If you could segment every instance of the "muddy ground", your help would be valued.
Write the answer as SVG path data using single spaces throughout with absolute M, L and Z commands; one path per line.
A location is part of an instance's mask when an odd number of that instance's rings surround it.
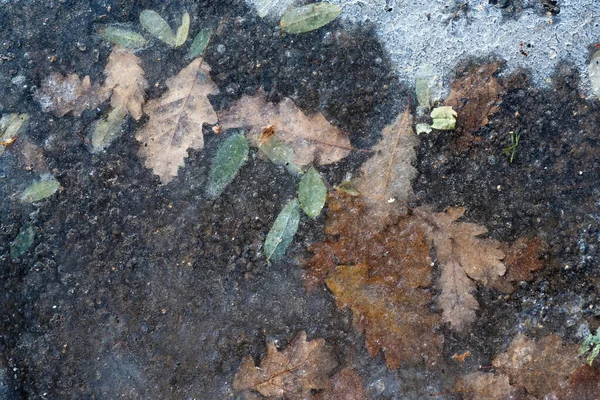
M 368 25 L 343 30 L 336 22 L 313 32 L 297 36 L 282 35 L 279 28 L 239 2 L 212 1 L 134 2 L 107 1 L 3 2 L 0 11 L 0 113 L 27 112 L 32 118 L 26 135 L 41 148 L 49 168 L 62 187 L 59 193 L 35 205 L 23 204 L 10 197 L 36 179 L 36 173 L 24 170 L 8 152 L 0 158 L 0 282 L 0 399 L 104 399 L 109 398 L 214 399 L 237 398 L 230 384 L 243 356 L 261 358 L 270 339 L 284 347 L 299 331 L 305 330 L 310 338 L 323 337 L 333 348 L 337 358 L 359 371 L 371 398 L 386 399 L 461 398 L 451 390 L 456 376 L 489 364 L 493 355 L 503 350 L 518 331 L 537 338 L 554 331 L 569 343 L 581 343 L 586 326 L 594 330 L 600 321 L 597 294 L 599 284 L 600 190 L 599 101 L 584 100 L 578 92 L 579 72 L 565 60 L 555 72 L 551 89 L 533 88 L 526 71 L 505 79 L 506 91 L 499 110 L 479 133 L 482 141 L 458 152 L 455 133 L 422 135 L 417 166 L 420 175 L 413 183 L 419 204 L 430 204 L 441 210 L 450 205 L 467 207 L 466 220 L 487 226 L 493 238 L 511 242 L 524 235 L 539 236 L 549 244 L 543 271 L 508 297 L 480 287 L 478 321 L 468 336 L 458 336 L 444 326 L 444 359 L 467 346 L 474 355 L 462 365 L 449 362 L 435 370 L 416 368 L 387 369 L 382 355 L 371 359 L 364 347 L 364 338 L 353 329 L 350 310 L 339 311 L 327 288 L 307 293 L 302 284 L 302 264 L 309 256 L 306 245 L 323 239 L 325 212 L 314 222 L 305 218 L 284 260 L 268 266 L 261 245 L 283 203 L 295 196 L 297 180 L 278 167 L 260 158 L 254 148 L 237 178 L 216 201 L 207 199 L 204 190 L 210 161 L 221 138 L 205 127 L 206 150 L 191 152 L 177 178 L 164 187 L 139 159 L 133 133 L 144 121 L 129 120 L 125 135 L 105 152 L 92 156 L 85 143 L 86 128 L 109 107 L 86 111 L 81 118 L 43 114 L 31 95 L 50 71 L 88 75 L 99 83 L 110 49 L 95 32 L 96 23 L 136 23 L 140 10 L 148 8 L 173 17 L 186 8 L 192 16 L 192 33 L 206 24 L 223 25 L 207 50 L 206 60 L 222 93 L 210 99 L 215 109 L 226 108 L 230 102 L 263 86 L 271 102 L 290 96 L 305 112 L 320 110 L 330 121 L 349 133 L 354 148 L 369 148 L 407 102 L 414 90 L 398 82 L 387 56 Z M 165 80 L 186 65 L 185 52 L 155 43 L 139 53 L 151 87 L 146 96 L 153 99 L 163 93 Z M 355 152 L 339 163 L 319 169 L 332 187 L 358 168 L 368 153 Z M 38 232 L 33 247 L 19 259 L 10 258 L 10 245 L 27 220 Z M 522 130 L 521 144 L 512 163 L 501 153 L 514 129 Z

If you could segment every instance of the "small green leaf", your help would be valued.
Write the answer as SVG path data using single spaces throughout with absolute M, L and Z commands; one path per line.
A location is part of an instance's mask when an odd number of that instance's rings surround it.
M 143 10 L 140 14 L 140 22 L 143 27 L 153 36 L 157 38 L 167 44 L 171 46 L 175 46 L 176 42 L 176 38 L 171 28 L 165 20 L 156 12 L 152 10 Z
M 265 240 L 264 249 L 268 262 L 274 261 L 275 262 L 281 258 L 284 255 L 287 248 L 292 241 L 294 237 L 298 227 L 300 216 L 298 199 L 295 198 L 289 201 L 279 214 L 274 223 Z
M 97 153 L 103 150 L 111 144 L 117 136 L 118 137 L 121 133 L 121 128 L 125 120 L 125 118 L 127 111 L 121 108 L 116 108 L 110 112 L 106 119 L 102 119 L 94 124 L 91 141 L 92 153 Z
M 430 126 L 434 129 L 443 130 L 451 130 L 455 129 L 456 118 L 457 114 L 450 106 L 445 106 L 439 107 L 433 109 L 430 115 L 433 120 L 433 124 Z
M 209 176 L 209 180 L 207 190 L 207 195 L 211 198 L 215 198 L 219 196 L 227 185 L 232 182 L 239 170 L 246 160 L 249 150 L 249 145 L 245 136 L 241 134 L 234 134 L 226 139 L 219 148 L 213 160 Z
M 339 192 L 342 192 L 354 197 L 356 197 L 360 195 L 359 191 L 357 190 L 354 182 L 350 180 L 351 181 L 344 181 L 342 182 L 338 185 L 333 188 Z
M 288 33 L 295 34 L 311 31 L 319 28 L 329 23 L 338 17 L 342 10 L 339 6 L 325 2 L 319 2 L 288 10 L 283 16 L 280 22 L 281 29 Z
M 302 169 L 293 162 L 294 156 L 294 150 L 284 142 L 272 136 L 270 139 L 259 145 L 259 148 L 264 155 L 272 162 L 277 165 L 285 166 L 287 170 L 291 175 L 296 176 L 300 175 L 302 173 Z
M 11 257 L 14 260 L 21 257 L 30 248 L 34 241 L 36 232 L 34 227 L 30 223 L 26 223 L 21 229 L 19 233 L 13 242 L 12 242 L 10 251 Z
M 41 200 L 50 196 L 56 192 L 60 186 L 57 180 L 53 178 L 45 179 L 41 180 L 31 185 L 22 192 L 20 197 L 20 201 L 32 203 Z
M 311 218 L 315 219 L 320 213 L 324 205 L 325 205 L 327 190 L 319 173 L 314 167 L 310 167 L 308 171 L 303 176 L 299 184 L 298 195 L 299 203 L 303 211 Z
M 190 18 L 189 13 L 186 12 L 182 17 L 182 21 L 180 26 L 177 31 L 175 41 L 175 47 L 179 47 L 185 43 L 188 37 L 190 24 Z
M 422 107 L 429 109 L 431 105 L 431 96 L 430 89 L 429 80 L 425 78 L 417 78 L 416 83 L 416 93 L 418 104 Z
M 113 25 L 108 25 L 99 28 L 98 31 L 99 35 L 105 40 L 119 46 L 130 49 L 138 49 L 144 47 L 148 41 L 140 34 L 132 30 L 126 29 Z
M 0 120 L 0 154 L 2 154 L 7 146 L 14 142 L 19 134 L 25 130 L 28 124 L 29 118 L 29 114 L 24 113 L 22 114 L 14 113 L 4 115 Z
M 213 28 L 205 28 L 198 33 L 194 39 L 186 56 L 188 58 L 195 58 L 200 56 L 204 51 L 208 44 L 211 37 L 214 32 Z
M 433 130 L 432 129 L 431 125 L 424 123 L 418 123 L 420 124 L 416 124 L 416 134 L 418 135 L 422 133 L 429 133 Z

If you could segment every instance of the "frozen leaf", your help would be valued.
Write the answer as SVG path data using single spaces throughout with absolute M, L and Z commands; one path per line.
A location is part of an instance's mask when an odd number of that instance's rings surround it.
M 588 72 L 591 83 L 592 90 L 596 96 L 600 97 L 600 49 L 593 54 L 593 55 L 588 66 Z
M 61 117 L 72 111 L 74 116 L 79 117 L 83 111 L 94 108 L 108 98 L 110 92 L 96 84 L 92 85 L 88 76 L 81 79 L 75 74 L 64 76 L 53 71 L 42 83 L 40 89 L 35 93 L 34 97 L 39 103 L 43 112 L 53 112 L 57 117 Z
M 227 185 L 233 181 L 239 170 L 246 160 L 249 150 L 249 145 L 245 136 L 241 134 L 233 134 L 224 141 L 219 148 L 213 160 L 209 176 L 207 191 L 207 195 L 211 198 L 215 198 L 219 196 Z
M 570 377 L 568 386 L 557 389 L 545 397 L 547 399 L 572 400 L 585 400 L 589 399 L 598 400 L 600 397 L 600 369 L 585 365 L 576 370 Z
M 451 91 L 444 104 L 453 108 L 458 113 L 457 120 L 457 127 L 462 131 L 463 137 L 463 141 L 469 142 L 474 140 L 473 134 L 488 123 L 488 117 L 498 111 L 501 98 L 502 86 L 494 76 L 500 67 L 500 63 L 492 63 L 474 67 L 467 71 L 464 77 L 458 79 L 452 84 Z
M 431 128 L 439 130 L 451 130 L 455 129 L 456 119 L 457 114 L 451 107 L 447 106 L 439 107 L 433 109 L 430 115 L 433 120 L 433 125 L 432 123 Z
M 579 356 L 583 355 L 587 353 L 586 362 L 591 366 L 596 358 L 600 353 L 600 326 L 597 330 L 595 335 L 589 334 L 584 341 L 579 351 Z
M 111 101 L 111 106 L 115 109 L 119 109 L 127 110 L 134 119 L 139 120 L 142 115 L 142 106 L 144 103 L 144 97 L 148 84 L 144 76 L 144 71 L 139 65 L 141 61 L 137 56 L 130 51 L 115 46 L 110 55 L 108 62 L 104 72 L 106 76 L 104 87 L 108 90 L 112 90 Z
M 138 154 L 145 159 L 145 165 L 153 170 L 160 178 L 163 184 L 170 182 L 177 174 L 178 168 L 184 164 L 188 148 L 200 150 L 204 145 L 202 127 L 203 123 L 212 124 L 217 123 L 217 116 L 207 96 L 218 93 L 218 89 L 209 76 L 210 68 L 200 59 L 196 59 L 175 76 L 167 80 L 166 85 L 170 89 L 159 98 L 149 101 L 144 108 L 144 112 L 149 115 L 149 121 L 136 133 L 136 139 L 142 143 Z
M 150 34 L 170 46 L 176 46 L 176 37 L 168 23 L 155 11 L 151 10 L 143 10 L 140 14 L 140 23 Z
M 116 108 L 111 110 L 107 118 L 97 121 L 93 124 L 91 129 L 92 133 L 91 140 L 91 150 L 93 153 L 97 153 L 105 149 L 113 142 L 116 137 L 120 136 L 122 126 L 125 120 L 127 113 L 124 108 Z
M 314 398 L 314 400 L 368 400 L 369 398 L 366 393 L 360 376 L 351 368 L 344 368 L 330 379 L 325 390 L 317 394 Z
M 284 142 L 275 137 L 271 137 L 267 140 L 263 141 L 259 141 L 258 147 L 262 154 L 263 154 L 272 162 L 277 165 L 285 166 L 286 170 L 292 175 L 296 176 L 302 174 L 302 169 L 294 163 L 294 150 Z
M 298 166 L 306 166 L 311 164 L 324 165 L 333 163 L 347 156 L 352 149 L 348 135 L 328 122 L 322 114 L 318 113 L 308 116 L 298 109 L 291 99 L 285 98 L 278 104 L 267 103 L 265 92 L 261 89 L 255 96 L 244 96 L 231 105 L 229 109 L 221 112 L 219 116 L 220 126 L 224 129 L 240 127 L 250 127 L 249 138 L 254 147 L 264 146 L 270 140 L 276 139 L 284 143 L 292 149 L 294 163 Z M 271 131 L 267 139 L 262 132 Z
M 19 233 L 11 245 L 10 255 L 13 260 L 17 259 L 24 255 L 34 242 L 36 232 L 34 227 L 30 223 L 26 223 L 21 229 Z
M 577 353 L 578 345 L 564 344 L 559 336 L 550 334 L 535 342 L 523 335 L 519 335 L 515 337 L 506 352 L 494 357 L 493 366 L 502 373 L 508 375 L 513 385 L 525 387 L 529 393 L 540 399 L 552 391 L 566 386 L 570 376 L 580 365 Z
M 238 391 L 245 390 L 254 390 L 267 397 L 294 400 L 312 399 L 312 391 L 326 388 L 330 373 L 338 366 L 333 355 L 326 345 L 324 339 L 317 339 L 310 341 L 306 341 L 306 333 L 301 331 L 285 350 L 279 351 L 273 343 L 267 343 L 266 355 L 261 361 L 258 368 L 251 356 L 244 358 L 233 380 L 233 388 Z
M 504 375 L 498 375 L 491 373 L 474 372 L 466 375 L 457 381 L 455 391 L 462 394 L 464 400 L 526 400 L 527 397 L 522 388 L 515 387 L 510 384 L 508 376 Z
M 421 134 L 422 133 L 428 133 L 432 132 L 432 126 L 428 124 L 424 123 L 420 123 L 415 125 L 417 126 L 415 127 L 417 135 Z
M 531 281 L 534 279 L 533 273 L 542 269 L 544 265 L 541 257 L 544 251 L 545 247 L 544 243 L 538 238 L 532 238 L 520 237 L 510 247 L 502 246 L 506 256 L 504 261 L 507 267 L 506 278 L 510 282 Z
M 182 21 L 180 26 L 177 31 L 175 37 L 175 47 L 178 47 L 184 44 L 186 41 L 189 33 L 190 19 L 189 13 L 186 12 L 182 17 Z
M 327 285 L 334 295 L 339 308 L 349 307 L 353 313 L 353 323 L 359 331 L 364 331 L 367 350 L 371 356 L 375 356 L 380 350 L 384 351 L 387 365 L 394 370 L 402 363 L 420 363 L 424 358 L 427 363 L 433 363 L 437 357 L 440 350 L 441 341 L 434 328 L 438 317 L 434 314 L 427 314 L 426 310 L 431 299 L 431 295 L 425 291 L 405 285 L 394 285 L 388 282 L 389 277 L 376 274 L 369 274 L 369 266 L 364 264 L 338 266 L 326 279 Z
M 212 35 L 213 35 L 214 31 L 212 28 L 205 28 L 198 33 L 194 39 L 186 56 L 188 58 L 194 58 L 199 57 L 203 53 L 209 42 Z
M 472 223 L 456 222 L 465 212 L 465 208 L 449 208 L 444 212 L 431 214 L 424 210 L 418 210 L 417 215 L 421 217 L 424 223 L 428 238 L 434 246 L 441 271 L 441 275 L 438 283 L 442 291 L 437 301 L 443 310 L 444 321 L 450 322 L 452 327 L 458 331 L 462 331 L 475 320 L 475 311 L 479 307 L 473 295 L 475 285 L 469 278 L 474 279 L 485 285 L 504 274 L 506 269 L 502 261 L 504 254 L 499 248 L 500 243 L 494 240 L 477 238 L 488 231 L 485 227 Z
M 278 215 L 265 240 L 264 249 L 268 262 L 272 261 L 276 262 L 278 260 L 284 255 L 287 248 L 292 241 L 294 237 L 298 227 L 300 216 L 298 199 L 294 198 L 293 200 L 290 200 Z
M 41 180 L 36 182 L 28 187 L 21 193 L 20 198 L 21 201 L 31 203 L 39 201 L 48 197 L 55 193 L 59 188 L 60 186 L 57 180 L 52 177 L 50 178 Z
M 289 9 L 283 16 L 280 23 L 282 30 L 288 33 L 295 34 L 303 33 L 317 29 L 329 23 L 338 17 L 342 11 L 339 6 L 326 2 L 317 2 L 300 7 Z
M 359 196 L 360 194 L 356 188 L 355 182 L 354 182 L 350 180 L 348 181 L 344 181 L 339 184 L 340 185 L 334 186 L 335 191 L 336 190 L 342 192 L 351 196 Z
M 431 97 L 429 80 L 426 78 L 417 78 L 416 83 L 416 95 L 419 106 L 429 109 L 431 106 Z
M 25 130 L 28 124 L 29 118 L 29 114 L 23 113 L 21 114 L 15 113 L 3 115 L 0 119 L 0 155 L 4 152 L 5 148 L 15 142 L 19 134 Z
M 361 168 L 362 175 L 356 186 L 370 208 L 369 213 L 373 220 L 377 221 L 384 220 L 392 213 L 402 213 L 406 211 L 405 204 L 414 198 L 411 182 L 418 174 L 412 164 L 416 159 L 416 148 L 418 144 L 418 140 L 412 128 L 412 118 L 408 105 L 404 112 L 397 117 L 394 123 L 384 128 L 382 132 L 382 138 L 373 149 L 374 154 Z
M 114 25 L 108 25 L 97 28 L 99 35 L 105 40 L 123 48 L 132 49 L 138 49 L 144 47 L 148 41 L 144 37 L 137 32 Z
M 11 151 L 16 155 L 19 160 L 21 165 L 27 170 L 31 170 L 42 173 L 48 173 L 49 169 L 45 157 L 41 148 L 35 144 L 25 136 L 21 136 L 14 144 L 11 148 Z
M 310 218 L 316 218 L 320 213 L 325 203 L 326 199 L 327 190 L 319 173 L 313 166 L 304 175 L 299 183 L 298 196 L 299 202 L 302 209 Z

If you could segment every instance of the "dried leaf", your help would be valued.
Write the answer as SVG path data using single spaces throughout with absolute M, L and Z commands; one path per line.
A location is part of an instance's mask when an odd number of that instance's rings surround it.
M 39 201 L 48 197 L 55 193 L 59 188 L 60 186 L 57 180 L 52 177 L 48 177 L 50 178 L 43 179 L 34 183 L 28 187 L 21 193 L 20 197 L 20 201 L 32 203 Z
M 290 99 L 286 98 L 278 104 L 267 103 L 265 92 L 261 89 L 255 96 L 244 96 L 235 102 L 228 110 L 222 111 L 218 118 L 222 129 L 241 127 L 250 127 L 249 138 L 254 147 L 264 146 L 266 141 L 276 139 L 286 143 L 294 152 L 293 160 L 296 165 L 303 166 L 312 164 L 325 165 L 338 161 L 348 155 L 352 148 L 347 134 L 330 124 L 320 112 L 307 117 Z M 264 129 L 272 127 L 273 131 L 272 135 L 261 143 L 261 135 Z
M 149 87 L 144 75 L 144 71 L 139 65 L 141 61 L 133 52 L 115 46 L 110 55 L 108 62 L 104 72 L 106 79 L 104 84 L 105 90 L 112 90 L 111 105 L 115 109 L 121 108 L 128 111 L 134 119 L 139 120 L 142 116 L 142 106 L 144 103 L 145 90 Z
M 498 375 L 490 373 L 475 372 L 466 375 L 458 380 L 454 390 L 463 395 L 463 400 L 523 400 L 527 399 L 523 389 L 517 387 L 511 386 L 508 376 L 504 375 Z
M 300 206 L 305 213 L 311 218 L 316 218 L 320 213 L 324 205 L 325 205 L 327 190 L 319 173 L 313 166 L 304 175 L 299 183 L 298 196 Z
M 34 97 L 39 103 L 43 112 L 53 112 L 57 117 L 61 117 L 72 111 L 74 116 L 79 117 L 83 111 L 94 108 L 107 99 L 110 93 L 106 89 L 95 84 L 91 85 L 89 75 L 80 80 L 76 74 L 72 74 L 65 76 L 53 71 L 42 83 L 40 89 L 35 93 Z
M 341 13 L 341 8 L 337 5 L 325 2 L 318 2 L 303 6 L 289 9 L 282 17 L 280 23 L 281 29 L 288 33 L 295 34 L 303 33 L 317 29 L 329 23 L 338 17 Z
M 363 385 L 361 378 L 352 368 L 344 368 L 330 379 L 325 390 L 314 396 L 314 400 L 368 400 L 368 397 Z
M 15 142 L 19 134 L 20 134 L 27 128 L 29 119 L 29 114 L 23 113 L 24 114 L 13 113 L 3 115 L 0 119 L 0 156 L 8 146 Z
M 494 76 L 500 67 L 500 63 L 491 63 L 471 68 L 464 77 L 457 79 L 452 85 L 451 91 L 444 104 L 453 108 L 458 114 L 457 121 L 457 125 L 462 132 L 464 141 L 474 141 L 473 134 L 488 123 L 488 117 L 499 110 L 499 105 L 503 88 L 499 82 Z
M 167 80 L 166 84 L 169 90 L 158 99 L 150 100 L 144 108 L 144 112 L 151 118 L 137 133 L 135 138 L 142 143 L 138 154 L 145 159 L 145 165 L 153 170 L 160 178 L 163 184 L 170 182 L 177 174 L 178 168 L 184 164 L 188 148 L 201 150 L 204 145 L 202 127 L 203 123 L 212 124 L 217 123 L 217 116 L 207 96 L 218 93 L 218 89 L 209 76 L 210 68 L 200 59 L 196 59 L 185 68 L 177 75 Z
M 186 56 L 186 58 L 195 58 L 201 56 L 208 44 L 210 39 L 214 32 L 214 29 L 210 28 L 205 28 L 198 33 L 194 39 Z
M 585 365 L 582 366 L 573 373 L 569 379 L 569 383 L 567 387 L 557 389 L 549 395 L 545 397 L 549 399 L 568 400 L 600 400 L 600 369 Z
M 532 281 L 534 278 L 533 273 L 542 269 L 544 265 L 541 256 L 543 254 L 545 247 L 544 243 L 538 238 L 532 238 L 520 237 L 509 247 L 503 245 L 503 250 L 506 256 L 504 261 L 507 267 L 506 278 L 509 282 Z
M 475 285 L 469 278 L 476 280 L 485 285 L 504 274 L 506 269 L 502 261 L 504 254 L 499 248 L 500 243 L 490 239 L 483 239 L 476 237 L 487 232 L 485 227 L 471 223 L 456 222 L 465 212 L 465 208 L 449 208 L 444 213 L 428 214 L 427 210 L 420 210 L 416 213 L 423 219 L 428 238 L 435 248 L 437 257 L 441 270 L 441 275 L 438 283 L 442 291 L 438 299 L 438 303 L 443 310 L 444 320 L 450 323 L 453 328 L 459 331 L 463 330 L 475 320 L 475 311 L 479 307 L 474 297 Z
M 233 380 L 233 388 L 238 391 L 249 389 L 257 391 L 264 396 L 294 400 L 300 400 L 312 398 L 311 390 L 326 388 L 329 375 L 337 365 L 332 353 L 327 348 L 324 339 L 317 339 L 310 341 L 306 341 L 306 332 L 300 332 L 284 351 L 278 351 L 273 343 L 268 343 L 265 357 L 260 361 L 260 366 L 256 367 L 252 357 L 246 357 L 242 362 Z
M 144 37 L 137 32 L 114 25 L 106 25 L 98 28 L 99 35 L 105 40 L 123 48 L 132 49 L 138 49 L 144 47 L 148 41 Z
M 249 150 L 249 145 L 246 137 L 242 134 L 233 134 L 224 141 L 219 148 L 213 160 L 210 171 L 207 189 L 207 195 L 211 198 L 215 198 L 219 196 L 227 185 L 233 181 L 239 170 L 246 160 Z
M 125 109 L 120 107 L 112 110 L 106 118 L 95 122 L 91 128 L 91 137 L 90 144 L 92 153 L 97 153 L 108 147 L 114 140 L 116 138 L 121 135 L 121 129 L 123 124 L 124 124 L 127 113 Z
M 153 36 L 170 46 L 175 46 L 176 42 L 176 37 L 168 23 L 154 10 L 143 10 L 140 14 L 140 22 L 144 29 L 145 29 Z
M 326 279 L 327 285 L 336 297 L 336 303 L 339 308 L 349 307 L 353 312 L 353 322 L 358 331 L 365 331 L 366 346 L 370 355 L 375 356 L 381 349 L 385 354 L 387 365 L 393 369 L 398 368 L 401 363 L 418 363 L 424 359 L 428 363 L 434 363 L 439 354 L 441 341 L 434 328 L 438 319 L 436 315 L 425 312 L 431 300 L 431 295 L 423 290 L 405 285 L 399 287 L 391 284 L 388 278 L 369 274 L 369 266 L 365 264 L 338 266 Z
M 550 392 L 566 386 L 570 376 L 581 364 L 578 358 L 578 345 L 565 345 L 559 336 L 550 334 L 537 342 L 531 340 L 523 335 L 516 336 L 506 351 L 494 358 L 493 365 L 496 369 L 509 376 L 513 385 L 525 387 L 529 393 L 541 399 Z
M 182 17 L 182 21 L 180 26 L 177 31 L 175 37 L 175 47 L 178 47 L 184 44 L 186 41 L 189 33 L 190 19 L 189 13 L 186 12 Z
M 34 228 L 32 224 L 28 222 L 21 229 L 19 233 L 11 245 L 10 253 L 13 260 L 17 259 L 24 255 L 34 242 L 36 233 Z
M 19 160 L 21 165 L 27 170 L 31 170 L 42 173 L 48 173 L 49 169 L 43 152 L 41 148 L 30 140 L 25 136 L 20 136 L 11 148 L 11 151 L 16 155 Z
M 588 66 L 588 74 L 590 79 L 591 85 L 593 91 L 596 96 L 600 97 L 600 49 L 593 54 L 593 55 Z
M 403 114 L 399 115 L 394 123 L 384 128 L 380 142 L 373 148 L 374 154 L 361 168 L 362 175 L 356 186 L 368 205 L 370 217 L 377 223 L 387 219 L 391 213 L 402 214 L 406 213 L 405 204 L 414 198 L 414 194 L 410 181 L 417 176 L 417 170 L 411 165 L 416 159 L 416 148 L 418 144 L 418 139 L 412 128 L 412 118 L 408 105 Z
M 268 262 L 277 261 L 284 255 L 287 248 L 292 241 L 294 237 L 298 227 L 300 216 L 298 199 L 294 198 L 288 202 L 279 214 L 274 223 L 265 240 L 264 249 Z

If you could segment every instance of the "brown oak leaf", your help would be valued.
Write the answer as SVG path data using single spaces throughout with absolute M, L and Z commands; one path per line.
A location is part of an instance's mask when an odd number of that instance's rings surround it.
M 250 131 L 248 135 L 251 142 L 256 146 L 264 145 L 264 140 L 277 140 L 286 144 L 293 152 L 292 160 L 298 166 L 304 166 L 314 163 L 318 165 L 326 165 L 340 160 L 348 155 L 352 148 L 347 134 L 328 122 L 321 113 L 306 115 L 297 107 L 291 99 L 285 98 L 278 104 L 267 102 L 265 92 L 261 88 L 256 95 L 252 96 L 245 95 L 219 114 L 219 121 L 221 128 L 226 129 L 240 127 L 249 127 Z M 269 134 L 261 137 L 263 131 Z
M 510 384 L 508 376 L 502 374 L 498 375 L 491 373 L 474 372 L 466 375 L 458 380 L 455 387 L 455 391 L 463 395 L 463 400 L 524 400 L 528 399 L 523 388 L 515 387 Z
M 369 206 L 369 214 L 374 223 L 384 220 L 392 213 L 406 214 L 406 203 L 414 199 L 414 194 L 411 181 L 417 176 L 417 171 L 412 163 L 416 161 L 416 147 L 420 144 L 412 126 L 413 119 L 408 106 L 403 113 L 399 114 L 394 123 L 385 127 L 382 132 L 382 139 L 373 147 L 374 155 L 361 166 L 362 177 L 356 182 L 356 187 Z
M 273 343 L 267 343 L 266 354 L 257 368 L 252 357 L 248 356 L 242 362 L 234 378 L 233 385 L 234 389 L 239 391 L 248 389 L 257 391 L 264 396 L 292 400 L 300 400 L 312 398 L 311 390 L 326 388 L 329 376 L 336 367 L 337 363 L 333 355 L 326 345 L 324 339 L 317 339 L 310 341 L 306 341 L 306 332 L 300 332 L 292 342 L 285 349 L 279 352 Z
M 503 246 L 506 256 L 504 260 L 507 268 L 506 279 L 511 282 L 528 281 L 532 281 L 534 277 L 533 273 L 542 269 L 544 265 L 543 261 L 541 257 L 545 250 L 545 245 L 540 238 L 532 238 L 520 237 L 510 247 Z
M 204 140 L 202 128 L 204 123 L 211 124 L 217 124 L 217 116 L 208 98 L 209 95 L 218 93 L 218 89 L 209 76 L 210 67 L 199 58 L 192 62 L 175 76 L 170 78 L 166 82 L 168 89 L 160 98 L 148 101 L 144 108 L 144 112 L 149 116 L 149 120 L 136 134 L 136 138 L 141 144 L 138 154 L 145 160 L 145 165 L 160 177 L 161 183 L 165 184 L 171 181 L 177 175 L 179 167 L 183 166 L 189 148 L 200 150 L 204 147 Z
M 364 264 L 338 266 L 326 279 L 327 285 L 336 297 L 336 303 L 339 308 L 349 307 L 353 313 L 353 322 L 357 330 L 365 332 L 366 348 L 371 356 L 375 356 L 381 349 L 384 353 L 387 365 L 394 370 L 404 363 L 418 363 L 424 361 L 429 364 L 434 364 L 439 355 L 442 340 L 435 330 L 440 320 L 438 315 L 426 312 L 432 299 L 431 294 L 421 288 L 395 283 L 392 276 L 381 276 L 370 274 L 369 266 Z
M 104 72 L 106 76 L 104 87 L 108 90 L 112 90 L 111 101 L 111 106 L 115 109 L 126 109 L 135 120 L 139 120 L 142 116 L 142 106 L 144 103 L 144 97 L 148 84 L 144 76 L 144 72 L 140 65 L 141 60 L 131 51 L 115 46 L 111 53 L 106 67 Z
M 461 144 L 463 146 L 475 140 L 474 133 L 484 126 L 488 123 L 488 117 L 498 111 L 503 88 L 499 81 L 494 76 L 500 67 L 500 63 L 496 62 L 473 67 L 467 71 L 464 76 L 453 82 L 450 93 L 445 101 L 444 105 L 451 107 L 458 113 L 456 127 L 462 131 Z
M 327 386 L 324 391 L 318 393 L 314 398 L 316 400 L 368 400 L 368 397 L 363 385 L 361 378 L 352 368 L 344 368 L 331 378 L 328 382 Z
M 496 356 L 493 361 L 493 366 L 502 373 L 508 375 L 513 385 L 525 387 L 529 393 L 541 399 L 552 391 L 568 385 L 569 378 L 574 371 L 581 366 L 581 362 L 578 358 L 578 345 L 570 344 L 563 344 L 562 339 L 557 335 L 551 334 L 536 342 L 523 335 L 516 336 L 505 352 Z
M 43 112 L 52 112 L 58 117 L 62 117 L 71 111 L 75 117 L 81 116 L 82 112 L 96 107 L 109 97 L 110 91 L 96 84 L 92 85 L 88 75 L 81 79 L 75 74 L 71 74 L 64 76 L 53 71 L 41 84 L 41 88 L 35 93 L 34 97 L 39 103 Z
M 441 290 L 438 302 L 443 311 L 444 321 L 449 322 L 454 329 L 461 332 L 475 320 L 475 312 L 479 307 L 477 302 L 473 295 L 476 289 L 471 278 L 485 285 L 505 273 L 506 268 L 502 261 L 504 254 L 499 248 L 500 243 L 494 240 L 478 238 L 478 236 L 487 233 L 487 228 L 476 224 L 456 221 L 465 213 L 465 208 L 449 208 L 443 213 L 431 213 L 424 209 L 415 210 L 415 214 L 422 219 L 427 236 L 435 249 L 437 260 L 440 265 L 441 273 L 438 283 Z

